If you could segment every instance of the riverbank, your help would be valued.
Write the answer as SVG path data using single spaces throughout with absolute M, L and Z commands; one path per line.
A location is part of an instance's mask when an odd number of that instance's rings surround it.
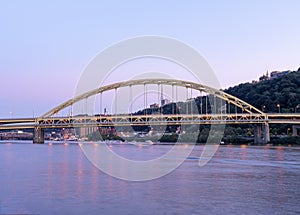
M 265 144 L 254 144 L 253 138 L 249 137 L 243 137 L 239 136 L 241 137 L 234 137 L 236 138 L 229 137 L 231 138 L 227 137 L 222 138 L 222 141 L 218 144 L 223 145 L 262 145 L 260 146 L 267 145 L 274 145 L 272 146 L 282 145 L 291 146 L 289 145 L 296 146 L 300 146 L 300 137 L 284 136 L 286 137 L 271 137 L 271 139 L 269 143 Z M 163 136 L 163 137 L 159 139 L 155 138 L 133 138 L 129 140 L 129 139 L 126 141 L 131 142 L 151 142 L 155 145 L 176 144 L 181 144 L 179 143 L 186 144 L 194 144 L 195 142 L 187 139 L 179 139 L 173 135 L 169 135 L 171 136 Z M 12 139 L 0 140 L 3 141 L 32 141 L 29 139 L 20 139 L 10 138 Z M 207 140 L 203 138 L 201 142 L 197 142 L 196 141 L 196 145 L 205 145 Z M 116 139 L 111 139 L 111 141 L 119 141 L 124 142 L 125 140 L 124 140 L 120 138 Z M 73 142 L 75 141 L 70 141 L 66 140 L 63 142 Z M 99 140 L 87 140 L 90 141 L 101 141 Z

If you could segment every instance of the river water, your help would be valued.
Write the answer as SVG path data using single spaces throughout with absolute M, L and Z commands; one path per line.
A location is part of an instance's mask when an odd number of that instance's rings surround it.
M 196 146 L 192 154 L 181 166 L 171 173 L 158 179 L 141 182 L 126 181 L 114 178 L 98 170 L 85 156 L 79 144 L 53 144 L 35 145 L 28 142 L 0 142 L 0 214 L 152 214 L 275 214 L 300 214 L 300 148 L 295 147 L 247 146 L 220 146 L 212 160 L 205 167 L 199 167 L 197 157 L 204 146 Z M 160 155 L 173 146 L 167 145 L 153 145 L 145 147 L 134 147 L 130 145 L 116 145 L 112 147 L 126 154 L 145 154 L 150 153 Z

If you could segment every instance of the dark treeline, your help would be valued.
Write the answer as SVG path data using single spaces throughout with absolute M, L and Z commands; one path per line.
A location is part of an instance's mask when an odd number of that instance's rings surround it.
M 257 83 L 244 83 L 224 90 L 225 92 L 237 97 L 249 103 L 257 108 L 266 112 L 271 112 L 278 113 L 279 111 L 283 113 L 289 113 L 300 112 L 300 68 L 296 71 L 295 71 L 280 77 L 269 80 L 262 81 Z
M 224 92 L 228 93 L 241 99 L 261 110 L 265 112 L 274 113 L 296 113 L 294 112 L 300 113 L 300 67 L 298 70 L 277 78 L 272 79 L 259 82 L 248 83 L 244 83 L 224 90 Z M 229 142 L 239 142 L 252 141 L 250 137 L 253 137 L 253 125 L 226 125 L 225 136 Z M 185 102 L 171 103 L 159 108 L 150 108 L 136 112 L 136 115 L 161 113 L 164 114 L 190 113 L 188 102 L 190 101 Z M 195 103 L 194 111 L 200 113 L 201 111 L 205 113 L 207 108 L 207 114 L 212 112 L 210 105 L 211 100 L 204 96 L 195 98 Z M 291 125 L 271 125 L 270 131 L 272 136 L 277 138 L 277 135 L 285 135 L 291 132 Z M 209 129 L 205 125 L 201 125 L 205 130 L 199 136 L 198 142 L 204 142 L 207 137 Z M 168 126 L 165 132 L 169 132 L 173 133 L 176 129 L 177 126 Z M 149 127 L 140 127 L 134 129 L 138 131 L 149 131 Z M 233 111 L 233 105 L 229 108 Z M 237 110 L 237 112 L 241 112 L 241 110 Z M 169 140 L 168 136 L 165 140 Z M 208 100 L 208 105 L 205 104 Z
M 289 113 L 300 112 L 300 67 L 298 70 L 274 79 L 251 83 L 245 83 L 223 90 L 225 92 L 237 97 L 264 112 L 275 113 L 281 112 L 282 113 Z M 171 103 L 158 108 L 150 108 L 136 112 L 136 115 L 161 113 L 166 114 L 188 113 L 192 112 L 191 107 L 191 103 L 189 101 L 185 102 Z M 205 95 L 204 97 L 198 97 L 194 99 L 193 107 L 193 113 L 212 113 L 213 102 L 212 97 L 207 99 Z M 239 109 L 235 110 L 233 104 L 230 107 L 230 112 L 242 112 Z M 220 107 L 220 99 L 217 98 L 218 107 Z

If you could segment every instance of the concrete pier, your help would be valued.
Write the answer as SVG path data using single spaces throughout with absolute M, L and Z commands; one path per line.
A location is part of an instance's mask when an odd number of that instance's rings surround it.
M 34 130 L 33 143 L 36 144 L 43 144 L 45 139 L 44 138 L 44 130 L 41 128 L 37 126 L 34 128 Z
M 292 128 L 292 136 L 298 136 L 298 129 L 300 129 L 300 125 L 293 125 Z
M 270 142 L 270 131 L 268 122 L 263 124 L 254 124 L 254 143 L 257 144 L 265 144 L 269 142 Z
M 254 144 L 261 144 L 262 142 L 262 125 L 260 124 L 254 124 Z
M 270 142 L 270 128 L 268 123 L 264 123 L 266 124 L 263 124 L 263 143 L 266 143 Z

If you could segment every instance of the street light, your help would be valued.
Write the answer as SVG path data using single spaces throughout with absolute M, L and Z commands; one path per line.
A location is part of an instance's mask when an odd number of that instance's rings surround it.
M 264 112 L 266 108 L 266 106 L 264 104 L 262 107 L 262 111 Z
M 300 107 L 299 103 L 295 108 L 295 113 L 297 113 L 297 109 Z
M 277 104 L 278 109 L 278 113 L 280 113 L 280 104 Z

